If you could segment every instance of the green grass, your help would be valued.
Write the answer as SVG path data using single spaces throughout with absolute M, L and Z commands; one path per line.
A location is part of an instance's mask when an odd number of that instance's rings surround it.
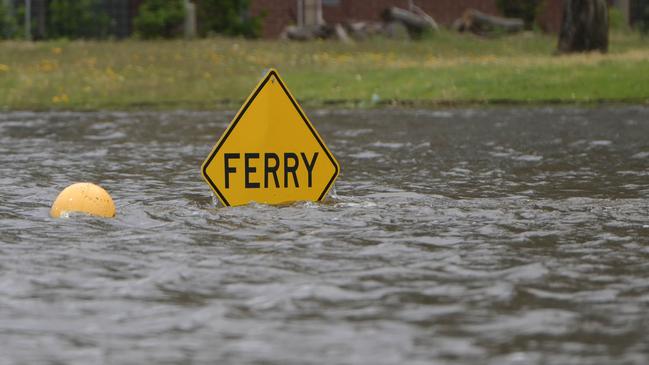
M 333 42 L 294 43 L 220 38 L 190 41 L 145 41 L 99 42 L 66 41 L 29 43 L 10 41 L 0 42 L 0 109 L 60 109 L 77 110 L 94 109 L 179 108 L 199 109 L 236 107 L 246 97 L 267 68 L 276 67 L 297 98 L 307 105 L 339 104 L 364 107 L 379 104 L 399 104 L 420 106 L 509 103 L 584 103 L 609 102 L 649 103 L 649 40 L 631 32 L 612 33 L 610 54 L 604 55 L 597 53 L 554 57 L 555 37 L 531 33 L 492 39 L 442 32 L 423 41 L 407 42 L 376 40 L 349 45 Z

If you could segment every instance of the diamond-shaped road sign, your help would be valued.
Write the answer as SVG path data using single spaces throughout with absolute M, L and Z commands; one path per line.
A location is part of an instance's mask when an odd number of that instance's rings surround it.
M 202 166 L 202 175 L 225 206 L 233 206 L 247 204 L 251 202 L 274 204 L 298 201 L 321 201 L 328 193 L 339 173 L 340 168 L 338 163 L 285 85 L 275 70 L 270 70 L 252 93 L 217 143 Z

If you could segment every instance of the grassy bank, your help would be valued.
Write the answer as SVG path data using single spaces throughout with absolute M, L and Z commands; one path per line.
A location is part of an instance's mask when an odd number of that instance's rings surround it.
M 189 41 L 55 42 L 0 42 L 0 109 L 86 109 L 181 108 L 201 109 L 238 106 L 268 67 L 276 67 L 298 98 L 306 105 L 343 104 L 362 106 L 392 103 L 422 105 L 576 102 L 587 103 L 606 101 L 615 102 L 649 103 L 649 39 L 630 33 L 612 35 L 609 55 L 591 54 L 558 57 L 552 55 L 556 41 L 554 37 L 537 34 L 528 34 L 490 39 L 444 32 L 424 41 L 408 42 L 378 40 L 348 45 L 331 42 L 296 43 L 218 39 Z

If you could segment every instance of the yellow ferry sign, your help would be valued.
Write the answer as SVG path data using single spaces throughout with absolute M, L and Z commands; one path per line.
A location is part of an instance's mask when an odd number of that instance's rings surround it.
M 202 176 L 225 206 L 243 205 L 252 202 L 275 204 L 299 201 L 322 201 L 327 194 L 341 170 L 337 161 L 275 70 L 270 70 L 251 94 L 216 144 L 202 166 Z

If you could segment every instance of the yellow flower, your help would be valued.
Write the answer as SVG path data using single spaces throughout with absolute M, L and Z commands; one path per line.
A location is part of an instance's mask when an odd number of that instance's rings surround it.
M 8 72 L 9 70 L 9 66 L 4 64 L 0 64 L 0 73 L 4 72 Z
M 39 63 L 38 68 L 41 71 L 46 72 L 50 72 L 54 71 L 58 69 L 58 64 L 55 60 L 51 60 L 45 59 Z
M 55 47 L 51 49 L 52 54 L 56 55 L 60 55 L 62 53 L 62 49 L 59 47 Z
M 97 63 L 97 59 L 94 57 L 89 57 L 81 60 L 81 63 L 88 67 L 93 68 L 95 67 Z
M 113 70 L 112 67 L 107 67 L 105 72 L 107 77 L 111 80 L 114 81 L 124 81 L 124 77 Z
M 60 94 L 62 95 L 57 95 L 52 98 L 52 102 L 56 104 L 62 103 L 66 103 L 66 105 L 69 101 L 69 98 L 67 94 L 65 93 Z

